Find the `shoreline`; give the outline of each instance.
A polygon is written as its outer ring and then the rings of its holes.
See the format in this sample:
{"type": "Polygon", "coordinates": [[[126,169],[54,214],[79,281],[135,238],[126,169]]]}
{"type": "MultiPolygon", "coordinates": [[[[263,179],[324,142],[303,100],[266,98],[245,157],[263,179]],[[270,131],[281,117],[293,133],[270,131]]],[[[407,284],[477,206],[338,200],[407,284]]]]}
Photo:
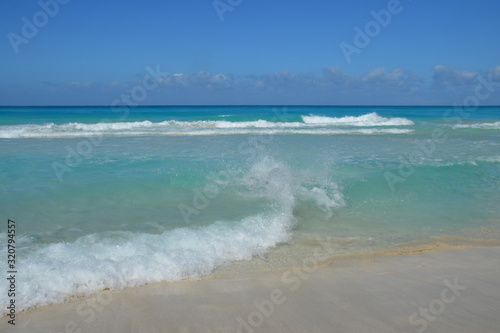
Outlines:
{"type": "MultiPolygon", "coordinates": [[[[341,256],[323,259],[321,254],[309,258],[302,267],[273,270],[250,271],[239,275],[211,275],[198,280],[184,280],[176,282],[162,282],[116,291],[106,291],[81,299],[74,299],[62,304],[50,304],[18,313],[16,328],[25,327],[31,332],[138,332],[129,328],[135,325],[147,332],[163,332],[166,324],[169,332],[212,332],[237,331],[238,324],[242,332],[258,331],[267,332],[296,331],[293,325],[284,330],[280,323],[296,320],[313,308],[324,320],[314,324],[319,328],[309,330],[315,332],[327,332],[325,323],[334,324],[324,312],[331,306],[335,309],[351,299],[358,304],[347,317],[347,322],[341,321],[350,330],[334,329],[347,332],[358,329],[355,318],[379,311],[365,303],[356,288],[340,287],[344,285],[348,286],[356,281],[367,289],[367,284],[385,288],[385,292],[378,294],[375,301],[384,303],[387,296],[404,309],[418,301],[404,301],[410,299],[418,299],[427,294],[426,288],[436,288],[436,281],[446,279],[451,282],[458,274],[470,281],[478,281],[481,287],[494,290],[491,296],[474,296],[474,304],[481,304],[494,296],[500,300],[500,286],[497,282],[500,277],[500,239],[469,239],[452,237],[446,243],[442,238],[434,243],[424,243],[386,249],[372,253],[341,256]],[[413,285],[409,294],[400,300],[379,277],[384,275],[393,280],[393,286],[400,289],[407,284],[413,285]],[[344,294],[345,300],[339,303],[338,295],[331,294],[331,299],[325,296],[332,288],[343,293],[352,290],[354,295],[344,294]],[[265,316],[272,308],[283,309],[274,316],[265,316]],[[258,324],[262,316],[262,323],[255,327],[247,323],[249,319],[254,324],[258,324]],[[259,317],[256,304],[264,306],[259,317]],[[130,312],[135,313],[136,319],[123,315],[130,312]],[[151,317],[150,321],[139,324],[141,319],[151,317]],[[185,312],[194,313],[191,319],[187,317],[185,312]],[[322,305],[316,301],[316,297],[322,300],[322,305]],[[247,324],[241,324],[244,317],[247,324]],[[292,302],[288,298],[297,300],[292,302]]],[[[7,325],[7,317],[3,317],[0,328],[7,330],[14,326],[7,325]]],[[[407,330],[418,331],[407,322],[417,307],[406,317],[407,330]]],[[[432,321],[420,316],[420,325],[426,320],[428,326],[432,321]]],[[[493,309],[500,311],[500,302],[492,304],[493,309]]],[[[447,305],[438,299],[434,303],[447,305]]],[[[383,331],[392,332],[388,325],[383,331]]],[[[493,315],[485,324],[496,318],[493,315]]],[[[482,332],[489,332],[486,325],[482,332]]],[[[500,327],[500,322],[495,322],[496,327],[500,327]]],[[[419,322],[415,317],[412,324],[419,322]]],[[[454,332],[463,332],[455,328],[454,332]]]]}
{"type": "MultiPolygon", "coordinates": [[[[279,249],[273,249],[263,258],[255,257],[250,261],[241,261],[233,262],[229,265],[217,268],[210,276],[205,276],[200,279],[236,277],[246,274],[257,274],[261,272],[281,272],[290,269],[301,269],[304,261],[308,261],[311,258],[316,258],[327,257],[322,260],[316,260],[321,267],[324,267],[341,263],[350,262],[355,263],[361,261],[369,261],[381,256],[406,256],[439,251],[462,249],[485,248],[500,248],[500,238],[490,238],[455,236],[448,235],[446,236],[439,236],[434,239],[425,239],[412,241],[377,249],[373,251],[363,251],[343,253],[338,253],[334,252],[338,246],[338,242],[346,242],[345,238],[339,238],[329,237],[325,239],[312,239],[307,243],[308,247],[300,247],[301,257],[289,261],[283,260],[283,256],[279,253],[279,249]],[[320,249],[319,254],[315,251],[320,249]]],[[[292,244],[283,245],[282,251],[288,251],[296,245],[292,244]]]]}

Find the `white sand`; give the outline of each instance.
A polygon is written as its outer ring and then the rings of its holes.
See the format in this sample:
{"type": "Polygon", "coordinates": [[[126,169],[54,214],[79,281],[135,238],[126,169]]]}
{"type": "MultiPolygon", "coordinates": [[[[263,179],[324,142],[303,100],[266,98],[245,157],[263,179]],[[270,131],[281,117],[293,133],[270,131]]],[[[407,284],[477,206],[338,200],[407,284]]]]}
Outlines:
{"type": "Polygon", "coordinates": [[[116,292],[106,292],[87,299],[65,304],[48,306],[18,314],[15,328],[7,324],[7,318],[3,318],[0,327],[1,332],[223,332],[409,332],[500,332],[500,248],[465,249],[441,251],[405,256],[378,256],[370,260],[350,260],[311,270],[293,270],[253,274],[249,276],[221,278],[158,284],[116,292]]]}

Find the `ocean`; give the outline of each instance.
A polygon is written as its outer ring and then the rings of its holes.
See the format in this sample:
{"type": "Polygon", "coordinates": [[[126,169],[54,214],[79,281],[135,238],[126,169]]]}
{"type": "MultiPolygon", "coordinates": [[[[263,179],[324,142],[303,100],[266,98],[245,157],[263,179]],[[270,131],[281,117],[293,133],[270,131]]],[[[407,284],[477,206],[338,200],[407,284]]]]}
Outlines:
{"type": "MultiPolygon", "coordinates": [[[[449,237],[464,238],[500,238],[500,107],[461,108],[457,107],[221,106],[146,106],[131,108],[87,107],[0,107],[0,222],[1,271],[7,272],[8,218],[16,223],[17,310],[28,309],[98,292],[108,288],[115,290],[157,282],[199,278],[219,274],[242,274],[251,269],[279,269],[296,266],[322,242],[329,243],[328,256],[339,256],[366,253],[449,237]]],[[[0,305],[5,315],[7,303],[7,283],[0,285],[0,305]]]]}

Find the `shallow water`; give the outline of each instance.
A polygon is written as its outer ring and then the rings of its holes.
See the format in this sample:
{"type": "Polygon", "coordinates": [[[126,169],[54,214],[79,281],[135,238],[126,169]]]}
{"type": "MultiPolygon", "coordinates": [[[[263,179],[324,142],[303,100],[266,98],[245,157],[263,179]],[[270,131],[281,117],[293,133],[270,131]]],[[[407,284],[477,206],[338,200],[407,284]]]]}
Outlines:
{"type": "MultiPolygon", "coordinates": [[[[48,107],[44,108],[0,108],[0,215],[4,221],[0,226],[0,243],[5,254],[7,241],[7,219],[15,220],[19,278],[18,299],[22,308],[62,301],[69,295],[91,293],[107,288],[119,289],[152,282],[209,276],[216,268],[232,262],[270,255],[285,266],[316,242],[329,238],[337,254],[374,251],[411,241],[430,239],[437,236],[468,236],[487,228],[489,236],[496,238],[500,220],[500,108],[490,107],[478,108],[465,119],[445,108],[433,107],[146,107],[111,110],[105,107],[48,107]]],[[[2,309],[6,292],[1,289],[2,309]]]]}

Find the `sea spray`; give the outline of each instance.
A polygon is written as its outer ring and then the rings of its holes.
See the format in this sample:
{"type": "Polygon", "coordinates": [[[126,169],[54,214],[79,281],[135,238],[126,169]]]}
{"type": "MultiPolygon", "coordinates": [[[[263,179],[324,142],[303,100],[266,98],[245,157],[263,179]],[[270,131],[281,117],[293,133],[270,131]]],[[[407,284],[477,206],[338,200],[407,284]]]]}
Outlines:
{"type": "Polygon", "coordinates": [[[297,200],[311,200],[318,203],[319,209],[327,209],[331,216],[331,209],[345,204],[336,185],[330,184],[335,191],[331,199],[321,185],[310,187],[304,186],[288,166],[269,157],[263,157],[250,167],[242,177],[232,177],[224,184],[245,200],[261,200],[266,203],[267,209],[259,214],[245,217],[238,221],[217,220],[207,226],[178,228],[155,234],[118,231],[89,234],[71,242],[62,242],[45,245],[37,245],[30,249],[30,254],[20,262],[19,270],[24,273],[20,275],[18,296],[20,311],[40,305],[63,302],[72,295],[87,296],[108,288],[117,290],[162,281],[175,281],[188,278],[194,279],[209,275],[215,268],[236,260],[250,260],[254,256],[263,256],[279,243],[290,241],[293,229],[298,221],[293,213],[297,200]]]}

